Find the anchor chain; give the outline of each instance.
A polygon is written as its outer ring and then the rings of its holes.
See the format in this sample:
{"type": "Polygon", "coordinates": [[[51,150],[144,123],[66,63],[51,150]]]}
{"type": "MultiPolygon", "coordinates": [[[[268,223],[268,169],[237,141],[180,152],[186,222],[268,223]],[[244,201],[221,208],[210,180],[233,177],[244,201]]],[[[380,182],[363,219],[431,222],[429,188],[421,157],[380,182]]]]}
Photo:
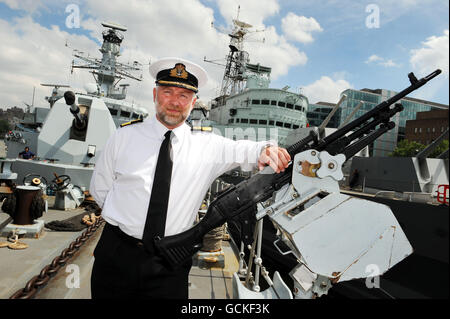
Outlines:
{"type": "Polygon", "coordinates": [[[52,276],[56,274],[62,266],[64,266],[68,261],[100,226],[104,223],[104,220],[100,215],[93,225],[90,226],[66,248],[62,251],[60,255],[55,257],[52,262],[44,267],[39,274],[30,279],[25,286],[14,293],[9,299],[32,299],[36,295],[37,291],[48,283],[52,276]]]}

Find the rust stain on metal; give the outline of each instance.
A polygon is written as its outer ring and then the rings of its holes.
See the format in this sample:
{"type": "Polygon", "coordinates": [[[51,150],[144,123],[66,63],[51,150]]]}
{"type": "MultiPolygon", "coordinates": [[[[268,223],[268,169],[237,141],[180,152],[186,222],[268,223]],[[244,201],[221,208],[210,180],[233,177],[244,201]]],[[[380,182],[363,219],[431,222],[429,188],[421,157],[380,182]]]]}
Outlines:
{"type": "Polygon", "coordinates": [[[392,262],[393,247],[395,240],[396,231],[396,227],[395,225],[391,225],[391,228],[393,228],[392,240],[391,251],[390,250],[389,264],[388,266],[390,269],[392,262]]]}
{"type": "Polygon", "coordinates": [[[333,276],[336,278],[331,278],[330,280],[332,284],[334,284],[338,283],[339,279],[340,281],[340,276],[343,274],[339,272],[333,272],[332,275],[333,276]]]}

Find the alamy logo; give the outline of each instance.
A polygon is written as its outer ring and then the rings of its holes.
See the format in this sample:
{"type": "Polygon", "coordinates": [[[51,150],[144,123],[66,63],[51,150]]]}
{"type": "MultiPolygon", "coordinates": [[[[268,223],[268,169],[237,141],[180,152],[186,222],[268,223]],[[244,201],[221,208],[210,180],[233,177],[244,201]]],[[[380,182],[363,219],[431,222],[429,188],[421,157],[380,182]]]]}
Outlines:
{"type": "Polygon", "coordinates": [[[67,4],[65,11],[66,13],[70,13],[66,18],[65,24],[68,29],[76,28],[80,28],[80,11],[78,5],[74,4],[69,4],[68,6],[67,4]]]}
{"type": "Polygon", "coordinates": [[[371,289],[374,288],[380,288],[380,271],[379,267],[375,264],[370,264],[366,266],[365,271],[365,272],[369,274],[366,279],[365,283],[367,288],[371,289]]]}
{"type": "Polygon", "coordinates": [[[66,287],[70,289],[75,288],[80,288],[80,270],[78,265],[74,264],[68,264],[66,268],[65,272],[70,273],[67,277],[66,280],[66,287]]]}
{"type": "Polygon", "coordinates": [[[366,13],[370,13],[366,18],[365,23],[367,28],[371,29],[374,28],[380,28],[380,9],[378,5],[374,4],[368,4],[365,9],[366,13]]]}

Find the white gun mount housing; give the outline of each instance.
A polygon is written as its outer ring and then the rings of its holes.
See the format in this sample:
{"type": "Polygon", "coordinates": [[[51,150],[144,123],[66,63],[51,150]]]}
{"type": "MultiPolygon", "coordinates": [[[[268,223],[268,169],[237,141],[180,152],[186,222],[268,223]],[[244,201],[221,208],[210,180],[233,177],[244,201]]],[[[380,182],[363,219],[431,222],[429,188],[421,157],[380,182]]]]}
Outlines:
{"type": "MultiPolygon", "coordinates": [[[[273,243],[282,255],[293,254],[299,263],[290,273],[294,283],[294,290],[292,294],[276,271],[272,281],[262,265],[261,254],[261,241],[259,237],[251,248],[250,255],[255,261],[250,261],[247,269],[241,269],[240,273],[250,274],[251,264],[255,263],[255,274],[259,275],[260,270],[270,287],[267,291],[259,292],[259,278],[247,278],[245,287],[236,273],[233,278],[234,296],[239,299],[254,298],[315,298],[327,293],[333,284],[354,279],[372,277],[381,275],[412,253],[413,249],[389,207],[378,203],[345,195],[340,193],[338,182],[343,178],[342,165],[346,158],[341,153],[333,157],[325,151],[321,152],[309,149],[296,155],[291,165],[293,165],[292,182],[274,193],[272,198],[258,205],[257,222],[256,230],[262,229],[262,218],[267,215],[278,229],[279,239],[273,243]],[[302,172],[302,164],[306,160],[312,168],[311,172],[302,172]],[[284,252],[276,245],[281,240],[291,249],[284,252]]],[[[262,236],[261,230],[256,236],[262,236]]]]}

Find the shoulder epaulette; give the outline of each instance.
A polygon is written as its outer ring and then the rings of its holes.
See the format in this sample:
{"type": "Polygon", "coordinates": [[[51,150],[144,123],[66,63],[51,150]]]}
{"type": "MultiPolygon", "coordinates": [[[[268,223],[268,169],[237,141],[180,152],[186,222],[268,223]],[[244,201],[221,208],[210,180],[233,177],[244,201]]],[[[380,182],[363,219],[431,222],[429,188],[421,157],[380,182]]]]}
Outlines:
{"type": "Polygon", "coordinates": [[[120,124],[120,127],[124,127],[130,125],[138,123],[143,122],[143,119],[141,118],[133,120],[131,120],[131,121],[120,124]]]}

